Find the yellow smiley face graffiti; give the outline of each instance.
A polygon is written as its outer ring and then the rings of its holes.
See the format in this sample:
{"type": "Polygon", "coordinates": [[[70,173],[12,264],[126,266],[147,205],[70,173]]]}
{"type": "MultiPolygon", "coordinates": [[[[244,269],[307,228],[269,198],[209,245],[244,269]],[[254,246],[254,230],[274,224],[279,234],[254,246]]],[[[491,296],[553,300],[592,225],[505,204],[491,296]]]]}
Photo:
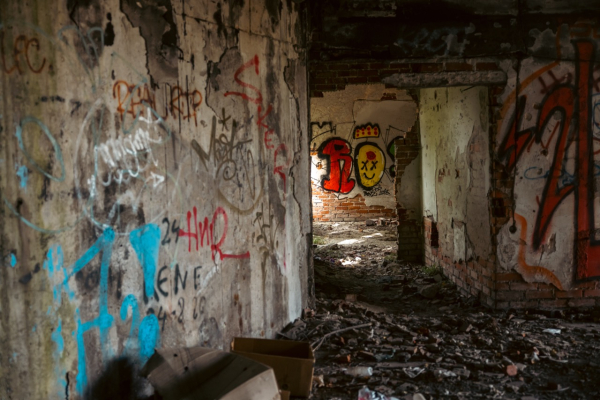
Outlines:
{"type": "Polygon", "coordinates": [[[385,156],[383,152],[375,143],[365,142],[357,146],[355,154],[355,170],[358,175],[360,185],[365,189],[369,189],[377,185],[383,176],[385,168],[385,156]]]}

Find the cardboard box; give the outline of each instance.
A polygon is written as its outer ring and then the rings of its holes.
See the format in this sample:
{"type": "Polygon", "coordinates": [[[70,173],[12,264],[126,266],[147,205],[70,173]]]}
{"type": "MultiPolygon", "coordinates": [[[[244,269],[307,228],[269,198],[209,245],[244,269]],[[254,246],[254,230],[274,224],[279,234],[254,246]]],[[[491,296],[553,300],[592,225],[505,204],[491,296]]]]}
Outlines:
{"type": "Polygon", "coordinates": [[[267,366],[242,356],[208,348],[194,347],[190,348],[158,349],[142,369],[142,375],[147,377],[154,388],[165,400],[196,399],[245,400],[281,400],[275,376],[273,370],[267,366]]]}
{"type": "Polygon", "coordinates": [[[312,387],[313,372],[315,359],[310,343],[284,340],[276,340],[249,338],[234,338],[231,347],[232,352],[257,361],[273,368],[280,389],[288,391],[294,396],[309,397],[312,387]]]}
{"type": "Polygon", "coordinates": [[[280,392],[281,400],[290,400],[290,392],[288,391],[282,390],[278,391],[280,392]]]}

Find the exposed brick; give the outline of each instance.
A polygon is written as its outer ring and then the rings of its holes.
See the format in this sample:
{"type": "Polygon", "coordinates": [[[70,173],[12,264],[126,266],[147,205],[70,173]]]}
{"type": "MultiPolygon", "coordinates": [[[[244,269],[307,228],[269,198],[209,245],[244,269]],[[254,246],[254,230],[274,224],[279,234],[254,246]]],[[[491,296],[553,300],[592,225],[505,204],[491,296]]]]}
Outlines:
{"type": "Polygon", "coordinates": [[[503,300],[514,301],[522,300],[524,297],[524,291],[498,291],[497,294],[496,298],[499,300],[503,300]]]}
{"type": "Polygon", "coordinates": [[[530,299],[532,300],[520,301],[511,301],[510,304],[511,307],[520,309],[525,308],[537,308],[539,305],[539,300],[530,299]]]}
{"type": "Polygon", "coordinates": [[[546,291],[532,290],[526,292],[526,298],[531,299],[549,299],[554,298],[554,293],[551,291],[546,291]]]}
{"type": "Polygon", "coordinates": [[[542,308],[562,308],[567,306],[567,299],[555,299],[551,300],[540,300],[538,305],[542,308]]]}
{"type": "Polygon", "coordinates": [[[522,278],[520,274],[516,273],[496,273],[495,276],[495,280],[498,282],[505,282],[522,281],[522,278]]]}
{"type": "Polygon", "coordinates": [[[592,290],[585,290],[583,294],[583,297],[600,297],[600,289],[596,289],[592,290]]]}
{"type": "Polygon", "coordinates": [[[474,67],[470,64],[466,63],[446,63],[445,68],[446,71],[472,71],[474,67]]]}
{"type": "Polygon", "coordinates": [[[368,83],[368,78],[366,77],[349,77],[348,79],[348,83],[351,84],[355,84],[368,83]]]}
{"type": "Polygon", "coordinates": [[[510,285],[511,290],[537,290],[538,286],[537,283],[516,282],[511,282],[510,285]]]}
{"type": "Polygon", "coordinates": [[[557,291],[556,294],[556,298],[581,298],[584,291],[580,290],[572,290],[570,291],[557,291]]]}
{"type": "Polygon", "coordinates": [[[575,299],[570,299],[567,301],[567,305],[571,307],[590,307],[595,306],[596,300],[592,298],[577,298],[575,299]]]}
{"type": "Polygon", "coordinates": [[[413,70],[415,72],[420,73],[424,73],[437,72],[442,71],[443,67],[443,65],[439,63],[421,63],[419,64],[412,64],[413,70]]]}
{"type": "Polygon", "coordinates": [[[498,68],[497,64],[493,62],[480,62],[476,64],[476,70],[478,71],[482,71],[497,70],[498,68]]]}
{"type": "Polygon", "coordinates": [[[330,64],[329,66],[329,70],[335,71],[340,70],[346,70],[350,69],[348,64],[330,64]]]}

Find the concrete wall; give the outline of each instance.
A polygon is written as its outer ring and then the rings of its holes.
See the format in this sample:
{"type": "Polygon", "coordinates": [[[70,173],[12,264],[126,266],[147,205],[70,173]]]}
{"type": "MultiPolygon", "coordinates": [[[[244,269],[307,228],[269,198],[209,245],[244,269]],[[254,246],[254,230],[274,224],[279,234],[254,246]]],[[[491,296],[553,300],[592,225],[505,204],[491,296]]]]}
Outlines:
{"type": "MultiPolygon", "coordinates": [[[[566,305],[567,299],[582,297],[582,289],[591,289],[588,281],[600,278],[600,247],[598,231],[600,227],[600,207],[598,139],[600,135],[600,71],[598,67],[600,58],[597,21],[582,21],[573,25],[562,24],[558,30],[532,30],[531,55],[516,66],[507,62],[505,66],[509,74],[509,82],[501,96],[502,106],[499,111],[498,130],[495,152],[502,169],[503,181],[499,181],[498,202],[512,208],[509,221],[499,230],[497,254],[500,272],[517,271],[527,282],[545,284],[544,290],[565,289],[561,297],[566,305]]],[[[579,301],[581,305],[594,305],[593,299],[579,301]]],[[[599,290],[587,290],[589,296],[598,296],[599,290]]]]}
{"type": "Polygon", "coordinates": [[[429,217],[436,223],[439,234],[439,246],[453,261],[467,261],[478,257],[487,258],[491,252],[491,243],[490,218],[488,204],[488,193],[490,186],[490,172],[488,106],[487,87],[459,88],[421,89],[420,94],[419,116],[421,132],[423,188],[423,209],[424,217],[429,217]]]}
{"type": "Polygon", "coordinates": [[[304,29],[298,4],[265,0],[227,2],[200,0],[181,2],[134,0],[0,3],[0,194],[2,198],[0,244],[0,398],[43,399],[76,398],[95,380],[108,360],[126,354],[143,363],[157,347],[202,345],[226,349],[233,335],[270,337],[286,323],[299,316],[309,297],[310,264],[310,202],[304,29]]]}
{"type": "MultiPolygon", "coordinates": [[[[416,120],[416,104],[406,92],[393,89],[386,89],[381,83],[376,85],[351,85],[341,91],[327,93],[323,98],[314,98],[311,102],[311,126],[312,134],[311,149],[312,161],[311,178],[313,185],[333,195],[333,199],[323,196],[317,196],[335,209],[343,206],[344,200],[358,197],[364,198],[365,207],[348,210],[357,212],[366,211],[355,219],[370,215],[368,207],[379,206],[393,212],[396,204],[394,182],[396,174],[394,141],[400,137],[404,137],[416,120]]],[[[350,207],[360,205],[355,202],[350,207]]]]}

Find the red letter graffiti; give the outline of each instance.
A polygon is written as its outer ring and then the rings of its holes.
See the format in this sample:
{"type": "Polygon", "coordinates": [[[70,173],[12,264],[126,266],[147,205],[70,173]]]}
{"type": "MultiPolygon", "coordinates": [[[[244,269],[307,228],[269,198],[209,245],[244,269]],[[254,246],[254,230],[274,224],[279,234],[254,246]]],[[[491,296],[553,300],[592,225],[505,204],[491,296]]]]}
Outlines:
{"type": "Polygon", "coordinates": [[[507,162],[508,170],[513,169],[528,144],[535,134],[535,143],[541,143],[541,136],[557,112],[560,114],[559,134],[554,151],[552,165],[549,171],[540,202],[533,233],[532,244],[535,251],[539,249],[549,229],[555,212],[567,197],[573,193],[575,197],[575,214],[574,218],[576,281],[600,277],[600,242],[595,237],[594,181],[596,165],[594,161],[593,132],[591,116],[593,76],[592,68],[596,51],[595,42],[588,39],[572,40],[576,53],[576,71],[575,86],[568,83],[551,85],[541,105],[538,120],[536,126],[528,130],[517,132],[525,106],[525,98],[519,99],[515,111],[520,116],[510,121],[509,131],[499,150],[498,156],[507,162]],[[564,180],[565,166],[568,149],[572,145],[576,147],[575,171],[571,180],[564,180]],[[575,137],[569,138],[570,132],[575,137]]]}
{"type": "Polygon", "coordinates": [[[257,55],[253,56],[255,57],[243,65],[235,72],[234,77],[235,82],[241,86],[249,89],[253,91],[257,94],[257,98],[253,98],[244,93],[238,92],[228,92],[224,93],[224,96],[234,95],[239,96],[248,101],[260,106],[263,100],[262,95],[259,89],[254,86],[243,81],[239,77],[243,71],[253,66],[254,66],[256,75],[259,75],[259,59],[257,55]]]}
{"type": "Polygon", "coordinates": [[[224,253],[221,249],[226,239],[228,227],[228,219],[226,211],[222,207],[218,207],[213,215],[212,221],[209,225],[209,221],[206,216],[203,223],[198,223],[197,218],[197,209],[194,205],[192,212],[187,211],[187,220],[188,230],[179,229],[178,233],[179,237],[188,237],[188,252],[192,252],[192,240],[195,240],[197,252],[199,247],[204,247],[204,238],[206,237],[206,244],[210,245],[212,261],[216,260],[214,255],[218,254],[221,260],[228,258],[233,258],[237,259],[246,258],[250,258],[250,253],[248,252],[241,254],[234,254],[224,253]],[[220,239],[215,243],[214,235],[216,223],[219,216],[223,218],[223,230],[220,239]],[[193,225],[191,221],[192,215],[194,220],[193,225]],[[200,234],[200,241],[198,237],[200,234]]]}
{"type": "Polygon", "coordinates": [[[343,140],[338,138],[334,138],[328,140],[322,144],[319,150],[319,156],[325,156],[329,158],[329,173],[323,178],[322,187],[326,190],[332,191],[345,194],[353,190],[356,182],[350,177],[352,166],[351,150],[349,144],[343,140]]]}

